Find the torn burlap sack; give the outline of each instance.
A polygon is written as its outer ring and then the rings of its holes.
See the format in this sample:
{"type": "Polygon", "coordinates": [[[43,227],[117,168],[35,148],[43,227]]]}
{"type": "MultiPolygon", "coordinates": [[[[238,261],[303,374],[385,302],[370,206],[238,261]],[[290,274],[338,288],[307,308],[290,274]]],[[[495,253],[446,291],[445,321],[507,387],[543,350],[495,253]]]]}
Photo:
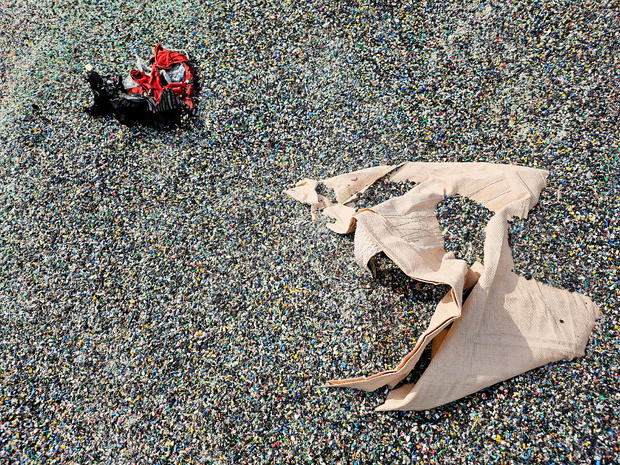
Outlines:
{"type": "Polygon", "coordinates": [[[390,392],[386,401],[378,410],[425,410],[450,402],[506,379],[550,362],[582,356],[599,310],[587,296],[558,289],[519,276],[513,272],[513,260],[507,237],[508,221],[515,217],[526,218],[529,210],[536,204],[549,172],[532,168],[484,163],[426,163],[410,162],[401,165],[374,167],[326,179],[321,183],[334,191],[336,203],[317,193],[317,181],[304,180],[285,193],[296,200],[311,205],[313,216],[319,210],[336,221],[327,225],[333,231],[343,234],[355,231],[355,260],[365,269],[376,254],[383,252],[412,279],[433,284],[448,284],[451,289],[438,305],[426,330],[396,368],[366,377],[328,381],[329,387],[349,387],[370,391],[387,385],[392,389],[412,371],[426,346],[433,341],[430,364],[415,384],[405,384],[390,392]],[[484,265],[477,262],[471,267],[444,249],[443,239],[435,213],[436,206],[444,197],[458,194],[478,202],[494,213],[487,226],[484,247],[484,265]],[[355,210],[355,200],[357,195],[382,178],[395,182],[412,181],[418,184],[404,195],[390,199],[370,209],[355,210]],[[472,289],[464,303],[463,289],[472,289]]]}

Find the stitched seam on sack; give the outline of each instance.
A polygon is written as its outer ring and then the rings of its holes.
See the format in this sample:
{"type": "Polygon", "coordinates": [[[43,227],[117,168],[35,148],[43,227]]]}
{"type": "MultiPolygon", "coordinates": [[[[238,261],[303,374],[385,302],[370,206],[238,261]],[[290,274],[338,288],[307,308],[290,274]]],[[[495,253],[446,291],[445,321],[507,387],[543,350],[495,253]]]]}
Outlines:
{"type": "Polygon", "coordinates": [[[486,200],[481,204],[485,206],[489,203],[493,201],[506,194],[511,192],[511,189],[508,189],[502,193],[490,199],[486,200]]]}
{"type": "Polygon", "coordinates": [[[536,196],[531,190],[521,177],[519,173],[515,171],[515,175],[522,185],[530,195],[533,200],[534,198],[535,200],[536,196]]]}

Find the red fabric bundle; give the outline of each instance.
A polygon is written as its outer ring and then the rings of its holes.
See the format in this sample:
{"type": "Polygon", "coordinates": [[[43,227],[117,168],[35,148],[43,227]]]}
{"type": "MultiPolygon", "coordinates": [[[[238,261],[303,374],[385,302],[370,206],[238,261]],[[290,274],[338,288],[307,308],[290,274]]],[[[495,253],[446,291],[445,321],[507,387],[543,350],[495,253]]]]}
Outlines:
{"type": "Polygon", "coordinates": [[[193,99],[194,90],[193,85],[193,75],[189,61],[184,55],[178,52],[166,50],[159,44],[155,48],[155,55],[150,61],[152,66],[150,75],[138,70],[132,70],[130,73],[131,78],[139,85],[127,90],[127,92],[140,94],[153,97],[156,103],[159,103],[160,96],[165,89],[170,89],[192,110],[194,106],[193,99]],[[161,71],[168,71],[178,64],[183,64],[185,70],[183,78],[181,82],[175,82],[167,83],[163,78],[161,71]]]}

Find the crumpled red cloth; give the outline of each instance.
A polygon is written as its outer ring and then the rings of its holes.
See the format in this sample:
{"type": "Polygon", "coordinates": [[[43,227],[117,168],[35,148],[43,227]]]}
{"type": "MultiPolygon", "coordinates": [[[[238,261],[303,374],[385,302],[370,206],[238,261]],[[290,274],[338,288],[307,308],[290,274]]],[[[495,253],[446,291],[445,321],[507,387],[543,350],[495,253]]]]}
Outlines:
{"type": "Polygon", "coordinates": [[[193,73],[188,59],[181,53],[164,49],[160,43],[154,49],[154,57],[149,61],[153,62],[150,75],[135,69],[130,72],[130,77],[139,85],[127,90],[128,93],[135,93],[153,97],[156,103],[159,103],[160,96],[166,89],[170,89],[192,110],[194,106],[193,99],[194,90],[193,83],[193,73]],[[161,70],[169,71],[174,66],[180,63],[184,64],[185,72],[182,82],[166,83],[161,74],[161,70]]]}

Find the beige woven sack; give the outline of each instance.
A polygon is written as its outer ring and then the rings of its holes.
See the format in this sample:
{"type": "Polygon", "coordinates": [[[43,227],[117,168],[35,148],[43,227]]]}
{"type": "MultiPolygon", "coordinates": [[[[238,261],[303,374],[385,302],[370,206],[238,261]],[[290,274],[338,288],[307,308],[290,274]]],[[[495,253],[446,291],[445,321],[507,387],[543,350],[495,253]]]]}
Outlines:
{"type": "Polygon", "coordinates": [[[317,181],[305,179],[285,193],[299,201],[311,205],[313,216],[319,210],[336,221],[327,226],[341,235],[355,231],[355,259],[364,269],[378,252],[383,252],[412,279],[435,284],[447,284],[452,288],[438,305],[427,329],[396,368],[366,377],[329,381],[326,386],[355,388],[368,391],[387,385],[392,388],[404,379],[416,365],[425,347],[433,341],[431,363],[415,384],[406,384],[390,392],[386,401],[378,410],[418,410],[429,409],[463,397],[493,384],[550,362],[582,356],[599,310],[588,297],[524,279],[513,272],[513,261],[507,238],[507,222],[514,217],[526,218],[529,210],[538,202],[540,192],[546,184],[547,171],[517,166],[482,163],[424,163],[411,162],[396,166],[383,166],[366,169],[326,179],[322,184],[334,190],[337,204],[316,193],[317,181]],[[484,249],[484,266],[477,262],[470,269],[466,262],[445,251],[442,236],[435,214],[436,204],[448,196],[457,194],[472,199],[495,213],[487,225],[484,249]],[[354,204],[357,195],[384,176],[395,182],[408,180],[419,183],[405,195],[388,200],[370,209],[356,210],[354,204]],[[463,289],[472,288],[466,302],[462,301],[463,289]]]}

